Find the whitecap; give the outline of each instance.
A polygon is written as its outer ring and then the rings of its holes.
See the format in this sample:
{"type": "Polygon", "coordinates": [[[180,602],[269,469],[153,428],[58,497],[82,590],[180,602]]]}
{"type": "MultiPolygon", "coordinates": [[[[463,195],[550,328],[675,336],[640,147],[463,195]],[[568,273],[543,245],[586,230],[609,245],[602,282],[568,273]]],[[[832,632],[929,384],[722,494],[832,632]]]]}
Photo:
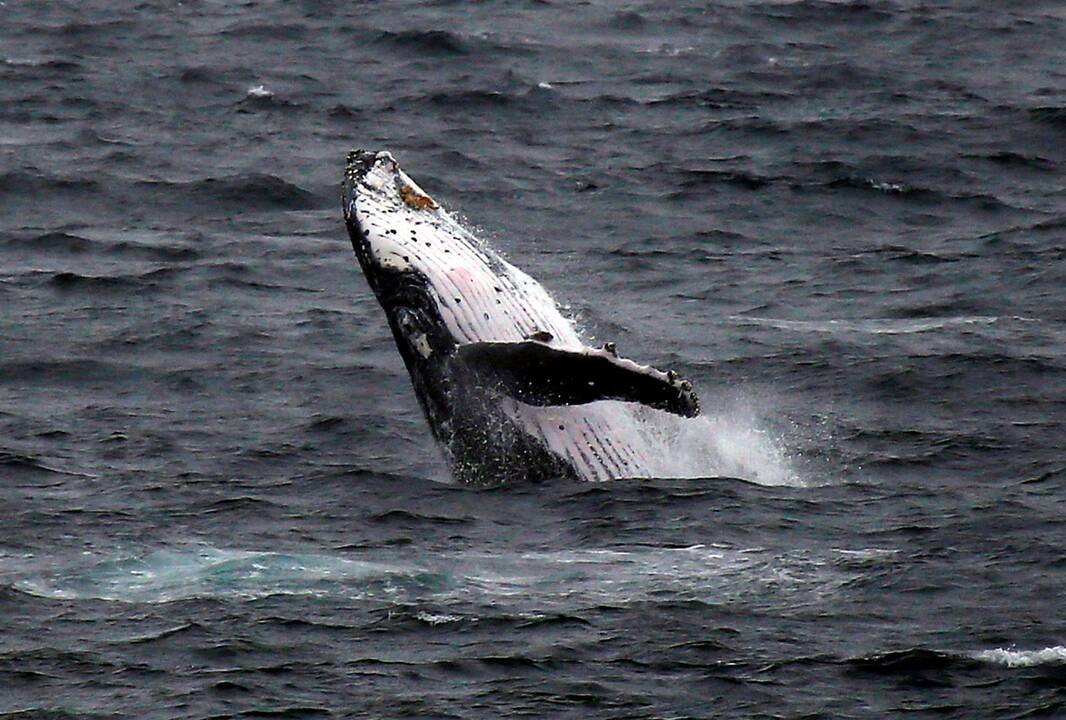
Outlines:
{"type": "Polygon", "coordinates": [[[437,626],[447,624],[453,624],[461,621],[464,619],[462,616],[444,613],[432,613],[425,611],[420,611],[415,615],[416,619],[431,626],[437,626]]]}
{"type": "Polygon", "coordinates": [[[1011,668],[1023,668],[1044,665],[1051,665],[1066,664],[1066,646],[1054,646],[1038,650],[1030,651],[1002,648],[980,651],[973,654],[973,658],[982,661],[1005,666],[1011,668]]]}
{"type": "Polygon", "coordinates": [[[882,192],[892,193],[892,194],[905,192],[907,188],[905,185],[899,183],[883,182],[870,181],[871,187],[882,192]]]}
{"type": "Polygon", "coordinates": [[[250,87],[247,92],[247,96],[255,98],[270,98],[274,97],[275,93],[267,89],[261,84],[259,85],[250,87]]]}
{"type": "MultiPolygon", "coordinates": [[[[945,329],[969,326],[986,326],[995,324],[1005,319],[998,316],[961,316],[938,318],[933,317],[900,319],[890,318],[805,320],[792,320],[788,319],[730,316],[729,320],[738,325],[754,326],[809,333],[893,335],[913,334],[945,329]]],[[[1028,318],[1008,318],[1012,320],[1025,321],[1028,318]]]]}

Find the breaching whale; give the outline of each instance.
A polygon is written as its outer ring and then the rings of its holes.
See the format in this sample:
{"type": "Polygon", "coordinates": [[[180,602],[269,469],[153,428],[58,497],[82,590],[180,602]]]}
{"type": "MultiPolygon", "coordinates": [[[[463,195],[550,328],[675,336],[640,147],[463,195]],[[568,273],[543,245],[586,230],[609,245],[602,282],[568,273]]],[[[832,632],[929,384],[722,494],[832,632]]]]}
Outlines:
{"type": "Polygon", "coordinates": [[[618,357],[613,342],[598,349],[587,347],[542,285],[481,243],[411,179],[388,152],[350,151],[342,186],[343,213],[356,256],[369,285],[381,305],[424,414],[456,480],[474,485],[555,478],[595,480],[655,475],[661,458],[642,440],[648,419],[665,413],[692,418],[700,412],[692,385],[672,372],[664,372],[618,357]]]}

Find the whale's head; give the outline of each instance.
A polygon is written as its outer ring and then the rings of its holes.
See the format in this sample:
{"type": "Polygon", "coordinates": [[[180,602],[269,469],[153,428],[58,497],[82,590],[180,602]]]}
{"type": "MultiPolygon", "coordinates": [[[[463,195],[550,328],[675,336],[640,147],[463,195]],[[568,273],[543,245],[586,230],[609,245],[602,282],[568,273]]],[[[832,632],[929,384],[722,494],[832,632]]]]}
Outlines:
{"type": "Polygon", "coordinates": [[[446,248],[433,248],[434,239],[440,245],[434,231],[441,221],[439,207],[398,165],[390,153],[354,150],[349,155],[342,186],[342,201],[345,220],[355,253],[369,285],[383,308],[400,352],[412,375],[451,351],[457,341],[442,314],[438,263],[446,248]]]}

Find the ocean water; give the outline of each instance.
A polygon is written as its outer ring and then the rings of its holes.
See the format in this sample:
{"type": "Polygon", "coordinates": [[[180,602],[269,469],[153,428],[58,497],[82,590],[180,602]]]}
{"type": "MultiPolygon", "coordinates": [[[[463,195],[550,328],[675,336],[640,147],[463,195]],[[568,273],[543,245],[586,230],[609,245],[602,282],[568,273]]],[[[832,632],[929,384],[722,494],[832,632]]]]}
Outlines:
{"type": "Polygon", "coordinates": [[[434,717],[707,718],[1066,717],[1066,114],[1066,12],[1060,2],[796,1],[690,3],[432,2],[7,2],[0,5],[0,718],[434,717]],[[706,411],[672,456],[680,477],[469,489],[449,483],[379,309],[356,265],[341,219],[338,185],[349,148],[388,149],[426,190],[514,263],[542,281],[592,342],[615,341],[623,355],[691,377],[706,411]]]}

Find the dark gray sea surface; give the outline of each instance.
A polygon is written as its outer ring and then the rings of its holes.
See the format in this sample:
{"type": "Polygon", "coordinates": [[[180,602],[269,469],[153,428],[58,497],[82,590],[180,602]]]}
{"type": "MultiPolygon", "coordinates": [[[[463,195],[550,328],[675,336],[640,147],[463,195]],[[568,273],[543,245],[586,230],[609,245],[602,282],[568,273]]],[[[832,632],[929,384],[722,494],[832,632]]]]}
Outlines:
{"type": "Polygon", "coordinates": [[[607,3],[50,2],[0,2],[0,717],[195,718],[219,717],[972,718],[1066,717],[1066,11],[1060,2],[875,1],[607,3]],[[387,149],[430,194],[551,291],[592,342],[616,341],[622,355],[683,373],[697,384],[706,416],[692,462],[712,463],[719,477],[466,488],[450,484],[380,310],[357,266],[341,219],[338,185],[349,148],[387,149]]]}

